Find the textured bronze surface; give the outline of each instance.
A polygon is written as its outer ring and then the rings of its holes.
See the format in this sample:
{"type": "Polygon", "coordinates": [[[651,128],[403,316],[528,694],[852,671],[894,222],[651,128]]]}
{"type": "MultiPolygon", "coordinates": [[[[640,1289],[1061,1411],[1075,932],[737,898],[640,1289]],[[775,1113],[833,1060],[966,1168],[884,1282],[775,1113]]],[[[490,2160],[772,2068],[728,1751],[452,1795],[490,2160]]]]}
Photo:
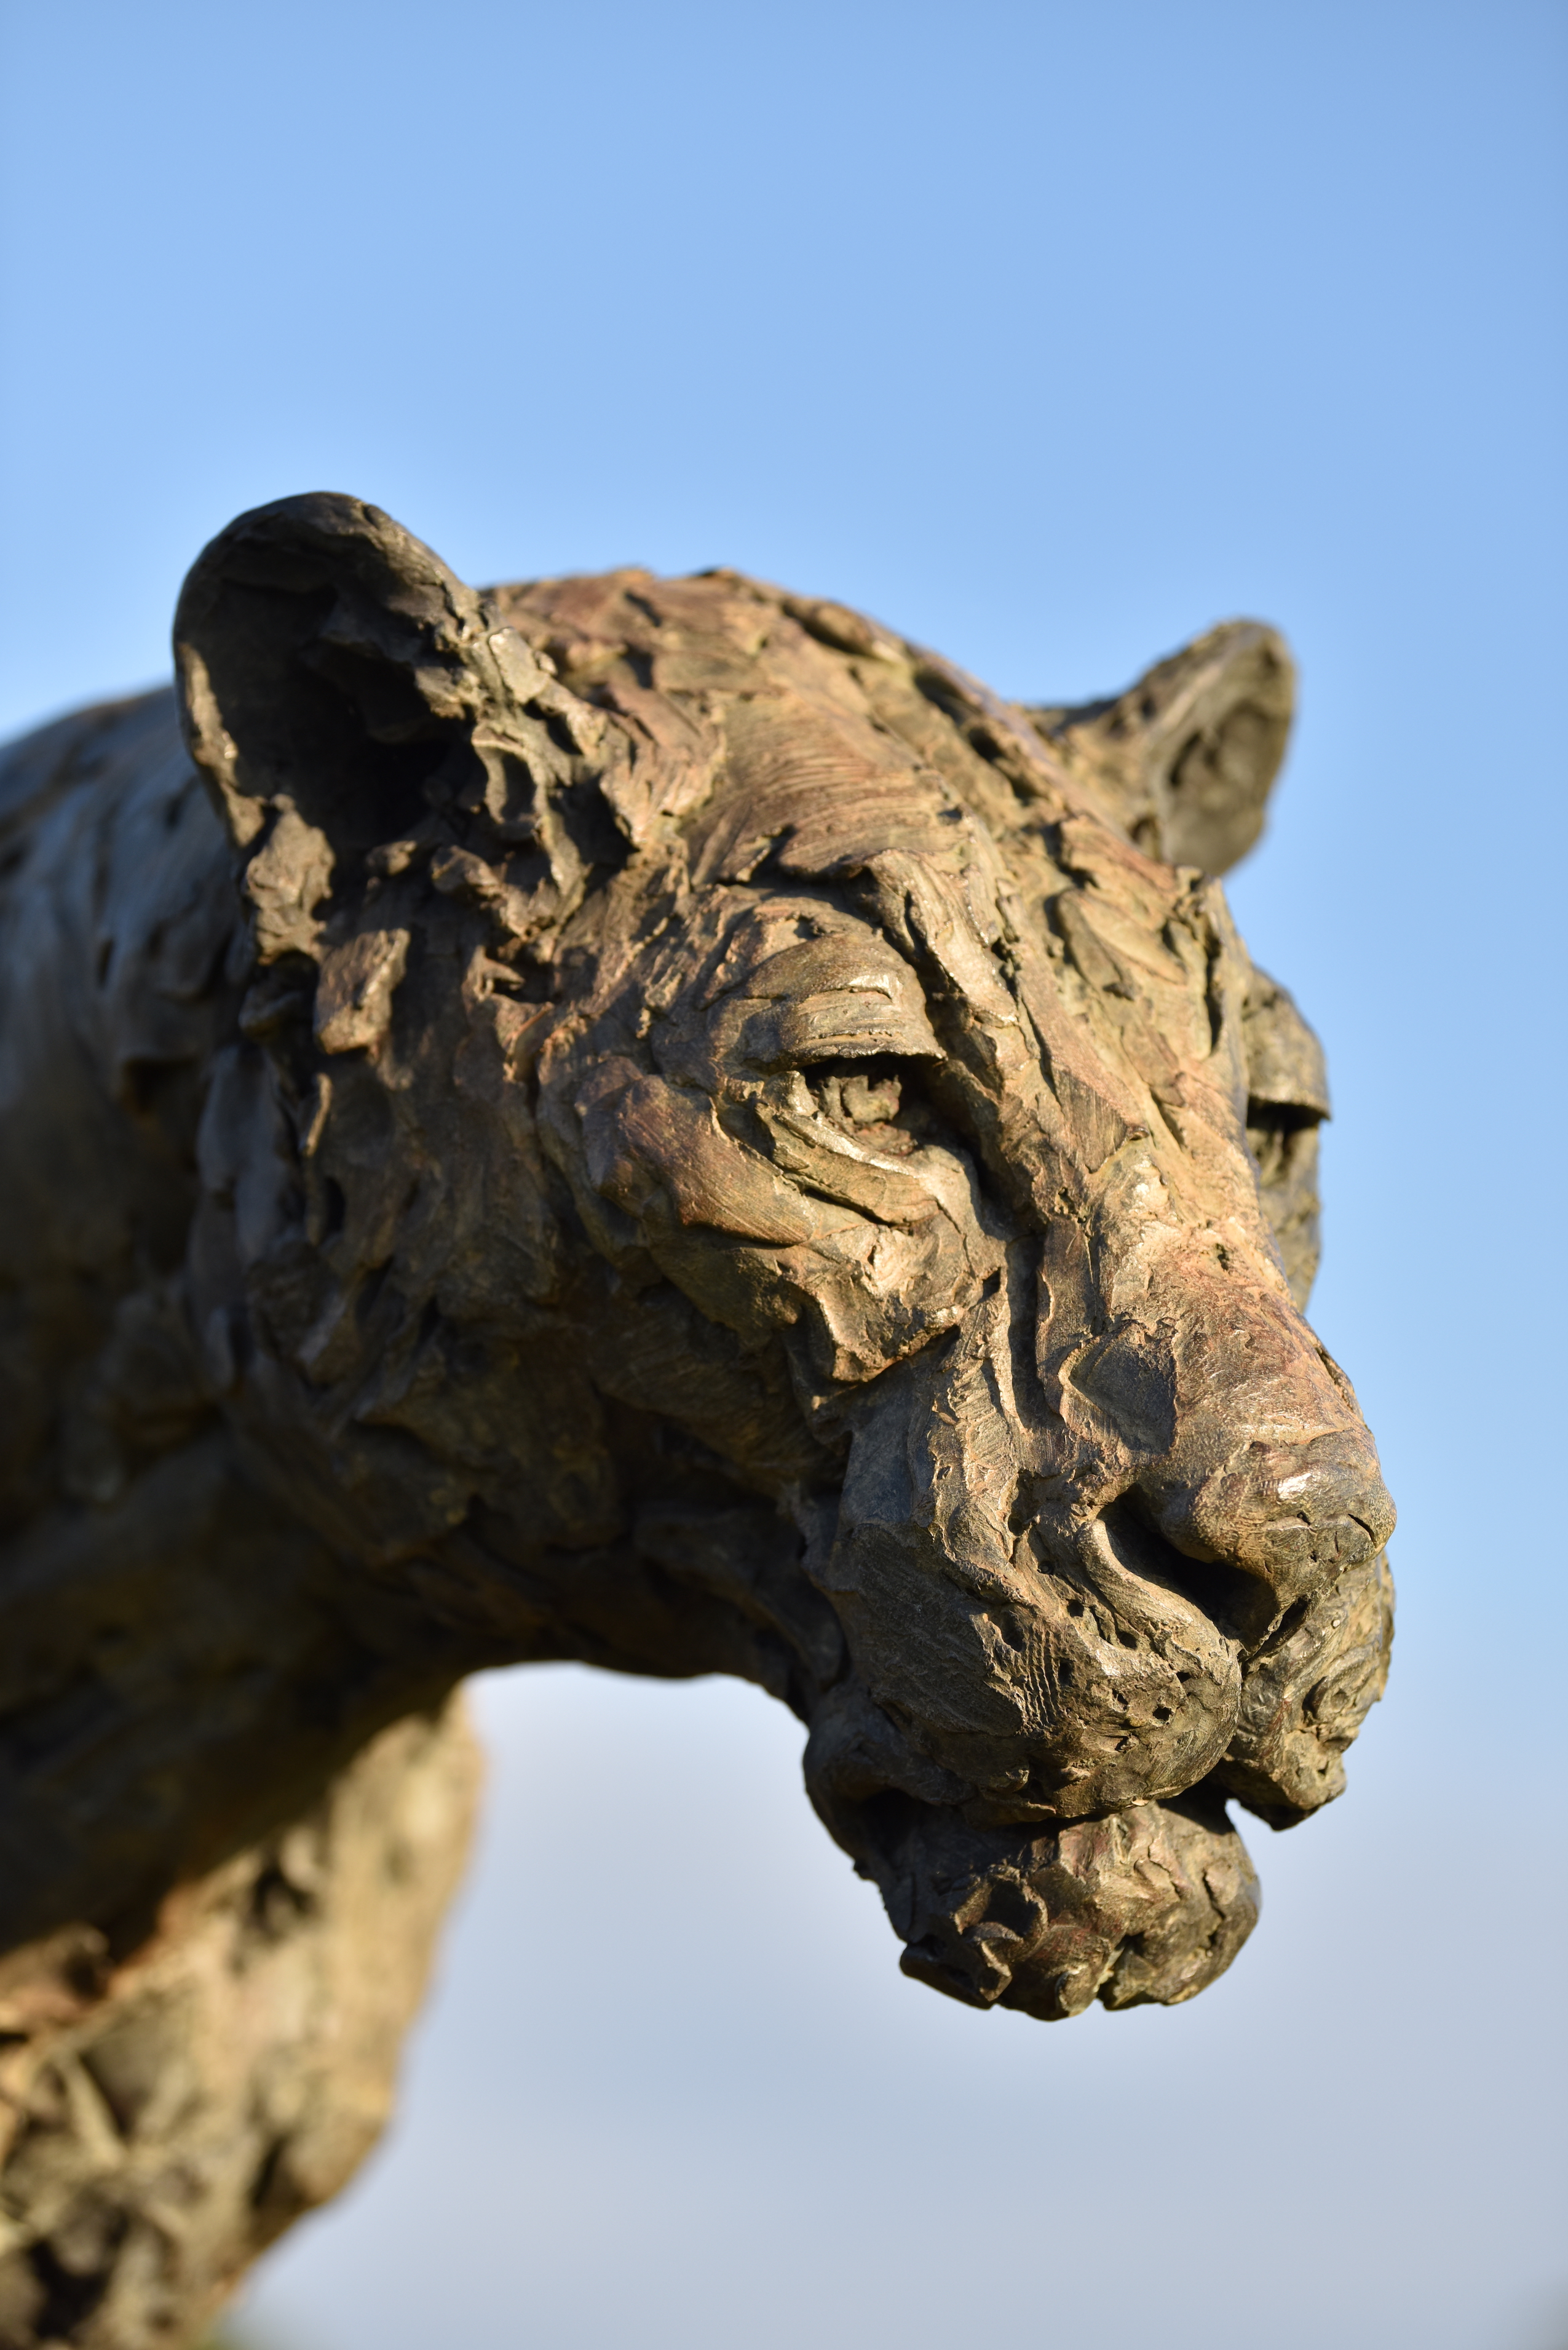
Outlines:
{"type": "Polygon", "coordinates": [[[323,494],[244,515],[196,563],[175,624],[179,691],[76,715],[14,747],[0,766],[0,1253],[4,1935],[18,2019],[0,2077],[0,2345],[181,2343],[268,2233],[342,2178],[373,2133],[457,1856],[472,1776],[447,1694],[474,1667],[556,1657],[670,1677],[726,1670],[761,1682],[807,1723],[806,1785],[830,1831],[882,1892],[910,1973],[965,2001],[1045,2016],[1191,1997],[1228,1964],[1255,1918],[1256,1885],[1225,1798],[1285,1825],[1325,1802],[1387,1665],[1391,1510],[1352,1390],[1301,1317],[1316,1258],[1315,1131],[1328,1107],[1320,1051],[1285,992],[1251,965],[1213,876],[1255,838],[1289,724],[1293,672],[1278,638],[1248,622],[1215,629],[1110,703],[1026,711],[856,614],[723,572],[667,582],[636,570],[474,593],[377,508],[323,494]],[[171,2087],[149,2013],[182,1999],[193,2055],[171,2087]],[[381,1966],[357,2021],[345,1982],[381,1966]]]}

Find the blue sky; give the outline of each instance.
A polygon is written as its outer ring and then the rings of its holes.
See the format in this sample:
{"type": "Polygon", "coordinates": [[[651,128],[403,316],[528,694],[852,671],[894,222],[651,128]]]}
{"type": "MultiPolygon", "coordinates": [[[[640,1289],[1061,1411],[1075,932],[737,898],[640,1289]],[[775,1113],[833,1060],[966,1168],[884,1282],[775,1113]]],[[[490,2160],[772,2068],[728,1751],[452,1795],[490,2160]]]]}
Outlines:
{"type": "Polygon", "coordinates": [[[888,1930],[805,1811],[791,1723],[744,1690],[641,1690],[567,1672],[510,1677],[483,1693],[501,1762],[488,1846],[417,2061],[407,2124],[358,2195],[281,2254],[255,2313],[309,2350],[425,2350],[461,2267],[464,2349],[871,2343],[926,2350],[963,2324],[1064,2345],[1132,2328],[1214,2350],[1551,2350],[1568,2337],[1562,2215],[1562,893],[1566,11],[1532,0],[1146,0],[556,7],[473,0],[460,13],[347,0],[4,10],[0,730],[160,677],[178,580],[205,538],[243,506],[321,486],[385,504],[474,581],[637,559],[675,571],[722,561],[867,608],[1021,696],[1106,691],[1219,617],[1256,612],[1285,629],[1302,664],[1302,719],[1269,835],[1231,889],[1254,955],[1293,987],[1330,1047],[1327,1254],[1314,1318],[1359,1385],[1402,1513],[1397,1675],[1336,1811],[1286,1839],[1252,1831],[1269,1914],[1234,1974],[1195,2008],[1044,2028],[971,2017],[900,1982],[888,1930]],[[613,1920],[604,1851],[625,1836],[639,1853],[613,1920]]]}

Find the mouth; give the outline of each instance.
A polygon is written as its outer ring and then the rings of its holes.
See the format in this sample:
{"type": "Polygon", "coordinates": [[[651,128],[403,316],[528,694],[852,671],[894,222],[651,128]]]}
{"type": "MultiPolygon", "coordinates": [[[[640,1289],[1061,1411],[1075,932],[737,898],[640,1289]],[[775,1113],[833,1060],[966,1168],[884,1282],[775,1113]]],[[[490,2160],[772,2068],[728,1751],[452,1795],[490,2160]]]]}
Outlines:
{"type": "Polygon", "coordinates": [[[1106,1817],[990,1825],[975,1821],[955,1781],[910,1747],[887,1715],[854,1680],[839,1684],[818,1709],[805,1754],[806,1787],[826,1826],[881,1893],[891,1923],[904,1946],[904,1972],[972,2007],[1009,2006],[1045,2021],[1078,2013],[1096,1998],[1108,2007],[1178,2002],[1194,1995],[1228,1966],[1256,1920],[1257,1888],[1246,1851],[1214,1788],[1127,1805],[1106,1817]]]}
{"type": "Polygon", "coordinates": [[[907,1933],[901,1970],[967,2005],[1012,2007],[1043,2021],[1079,2014],[1096,1999],[1113,2009],[1150,2002],[1175,2004],[1195,1995],[1228,1966],[1257,1919],[1257,1890],[1250,1859],[1220,1805],[1188,1799],[1144,1804],[1106,1820],[1075,1823],[1032,1835],[981,1835],[949,1815],[908,1804],[879,1870],[890,1912],[907,1933]]]}

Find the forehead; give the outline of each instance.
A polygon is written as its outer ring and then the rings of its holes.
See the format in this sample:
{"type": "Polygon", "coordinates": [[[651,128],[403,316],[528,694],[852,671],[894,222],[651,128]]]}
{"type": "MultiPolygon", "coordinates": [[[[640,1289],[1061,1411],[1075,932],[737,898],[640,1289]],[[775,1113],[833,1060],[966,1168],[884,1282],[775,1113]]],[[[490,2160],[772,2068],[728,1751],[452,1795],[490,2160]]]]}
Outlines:
{"type": "Polygon", "coordinates": [[[1213,1159],[1225,1186],[1255,1191],[1241,1124],[1246,1091],[1239,1018],[1248,968],[1217,888],[1140,852],[1026,718],[944,662],[850,616],[732,576],[668,583],[630,573],[504,591],[500,613],[555,662],[568,688],[615,718],[616,754],[602,797],[631,854],[567,940],[583,974],[582,1007],[570,1024],[587,1054],[621,1053],[670,1083],[722,1097],[768,1091],[783,1071],[837,1058],[940,1060],[978,1091],[971,1105],[988,1133],[1048,1136],[1050,1150],[1086,1182],[1130,1138],[1151,1135],[1172,1162],[1213,1159]]]}
{"type": "MultiPolygon", "coordinates": [[[[994,988],[991,950],[1002,949],[1035,1024],[1067,1067],[1089,1055],[1141,1085],[1168,1074],[1146,1031],[1165,1035],[1179,1063],[1208,1060],[1228,979],[1227,923],[1219,898],[1135,848],[1023,715],[949,665],[856,616],[728,574],[668,582],[628,572],[504,590],[502,612],[556,661],[567,683],[617,716],[630,751],[629,772],[612,787],[617,820],[634,846],[632,892],[668,892],[671,854],[680,868],[679,929],[687,952],[709,968],[735,933],[742,958],[761,964],[767,942],[736,922],[735,901],[799,889],[870,940],[872,909],[894,947],[909,948],[896,881],[872,889],[873,869],[899,862],[931,872],[977,949],[940,984],[994,988]]],[[[667,964],[660,984],[681,984],[667,964]]]]}
{"type": "Polygon", "coordinates": [[[687,827],[694,882],[746,880],[762,869],[814,879],[852,875],[880,852],[903,851],[946,859],[963,854],[968,810],[948,779],[854,711],[780,694],[746,700],[726,713],[723,785],[687,827]]]}
{"type": "Polygon", "coordinates": [[[763,868],[825,878],[880,849],[940,855],[969,809],[1003,824],[1023,793],[1050,791],[1055,763],[1022,720],[976,684],[856,615],[726,573],[680,581],[626,571],[495,590],[494,608],[554,663],[566,685],[618,718],[630,744],[631,774],[614,787],[618,818],[638,847],[673,819],[687,842],[694,882],[749,879],[763,868]],[[997,764],[1017,770],[1011,784],[997,764]]]}

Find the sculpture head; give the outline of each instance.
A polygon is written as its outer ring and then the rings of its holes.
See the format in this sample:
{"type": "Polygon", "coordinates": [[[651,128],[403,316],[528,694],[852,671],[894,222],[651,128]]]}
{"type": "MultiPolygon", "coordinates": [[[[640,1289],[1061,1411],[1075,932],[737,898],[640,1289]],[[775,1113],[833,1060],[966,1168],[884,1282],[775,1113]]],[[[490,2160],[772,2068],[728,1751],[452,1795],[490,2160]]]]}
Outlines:
{"type": "Polygon", "coordinates": [[[742,1670],[789,1699],[812,1724],[807,1781],[828,1825],[885,1890],[912,1970],[964,1997],[1044,2012],[1190,1994],[1224,1964],[1251,1921],[1251,1873],[1222,1814],[1227,1792],[1283,1825],[1338,1792],[1341,1752],[1382,1683],[1390,1508],[1352,1390],[1303,1321],[1309,1139],[1326,1105],[1315,1047],[1283,993],[1251,970],[1211,870],[1254,837],[1289,718],[1289,663],[1267,630],[1220,629],[1113,706],[1029,715],[855,615],[722,574],[665,584],[636,571],[475,595],[377,509],[320,496],[242,516],[192,570],[175,629],[190,741],[239,848],[253,941],[242,1030],[210,1093],[192,1284],[229,1412],[344,1556],[472,1631],[474,1658],[572,1654],[642,1671],[742,1670]]]}

